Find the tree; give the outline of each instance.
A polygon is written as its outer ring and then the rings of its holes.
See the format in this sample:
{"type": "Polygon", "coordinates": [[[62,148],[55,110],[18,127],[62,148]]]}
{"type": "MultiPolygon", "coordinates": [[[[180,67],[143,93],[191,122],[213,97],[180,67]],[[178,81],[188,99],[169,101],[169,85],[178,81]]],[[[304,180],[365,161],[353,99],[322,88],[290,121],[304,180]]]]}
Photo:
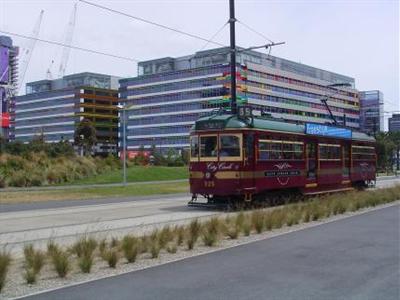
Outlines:
{"type": "Polygon", "coordinates": [[[389,138],[393,144],[394,146],[394,150],[396,157],[396,170],[399,171],[400,169],[400,131],[395,131],[393,132],[389,132],[389,138]]]}
{"type": "Polygon", "coordinates": [[[393,164],[393,160],[392,160],[395,147],[396,147],[389,134],[389,133],[378,132],[376,136],[376,141],[377,145],[376,149],[377,153],[377,163],[378,169],[384,171],[388,171],[392,169],[393,164]]]}
{"type": "Polygon", "coordinates": [[[75,145],[82,147],[83,150],[85,155],[86,155],[92,152],[92,147],[96,144],[97,140],[96,135],[96,130],[92,123],[89,119],[83,119],[76,128],[74,137],[75,145]]]}

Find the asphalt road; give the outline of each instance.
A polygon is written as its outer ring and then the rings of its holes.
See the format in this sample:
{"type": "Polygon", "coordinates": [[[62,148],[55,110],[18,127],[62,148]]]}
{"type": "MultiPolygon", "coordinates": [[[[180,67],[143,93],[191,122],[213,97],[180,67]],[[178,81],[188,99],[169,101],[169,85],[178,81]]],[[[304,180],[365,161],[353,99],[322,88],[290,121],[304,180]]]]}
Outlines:
{"type": "Polygon", "coordinates": [[[400,206],[391,207],[265,240],[152,268],[62,289],[26,298],[31,300],[62,299],[114,299],[258,299],[321,299],[325,300],[336,299],[373,299],[400,300],[399,224],[400,206]]]}

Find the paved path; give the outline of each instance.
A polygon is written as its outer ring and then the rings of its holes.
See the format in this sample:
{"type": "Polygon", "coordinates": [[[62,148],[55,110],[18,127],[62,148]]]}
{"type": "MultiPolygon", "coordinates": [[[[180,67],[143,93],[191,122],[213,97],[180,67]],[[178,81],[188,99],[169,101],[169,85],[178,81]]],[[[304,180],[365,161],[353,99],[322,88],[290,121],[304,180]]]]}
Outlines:
{"type": "Polygon", "coordinates": [[[27,298],[31,300],[40,299],[83,299],[87,300],[118,299],[251,299],[305,299],[309,300],[316,299],[351,299],[396,300],[400,299],[399,224],[400,205],[396,205],[357,216],[261,241],[144,270],[66,288],[27,298]]]}

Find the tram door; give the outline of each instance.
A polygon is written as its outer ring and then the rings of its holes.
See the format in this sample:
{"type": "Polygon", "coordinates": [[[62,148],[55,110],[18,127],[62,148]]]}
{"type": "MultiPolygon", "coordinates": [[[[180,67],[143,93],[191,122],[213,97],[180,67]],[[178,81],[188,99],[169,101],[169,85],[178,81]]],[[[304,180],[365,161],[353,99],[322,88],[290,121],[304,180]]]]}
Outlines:
{"type": "Polygon", "coordinates": [[[307,180],[308,182],[312,182],[316,181],[317,175],[317,143],[315,142],[308,142],[306,145],[306,159],[307,157],[306,166],[306,172],[307,180]]]}
{"type": "Polygon", "coordinates": [[[346,144],[344,145],[343,146],[343,171],[342,176],[347,179],[350,175],[350,144],[346,144]]]}
{"type": "Polygon", "coordinates": [[[244,167],[243,169],[247,171],[246,173],[250,175],[246,179],[250,179],[248,183],[250,185],[247,187],[255,187],[255,180],[254,175],[255,167],[255,157],[254,138],[254,134],[252,133],[247,133],[249,134],[244,134],[243,146],[244,150],[244,167]]]}

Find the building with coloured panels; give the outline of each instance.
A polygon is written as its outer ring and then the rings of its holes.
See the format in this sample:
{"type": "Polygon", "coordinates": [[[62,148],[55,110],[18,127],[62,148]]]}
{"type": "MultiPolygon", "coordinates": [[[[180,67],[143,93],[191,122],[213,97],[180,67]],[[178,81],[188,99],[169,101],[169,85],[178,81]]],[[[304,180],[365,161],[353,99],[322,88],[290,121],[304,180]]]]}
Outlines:
{"type": "Polygon", "coordinates": [[[81,73],[65,76],[61,79],[51,80],[42,80],[26,84],[26,95],[15,97],[15,125],[14,132],[16,141],[27,142],[42,134],[46,142],[58,142],[62,140],[73,142],[76,127],[84,119],[90,120],[96,129],[97,144],[94,151],[98,153],[115,151],[117,143],[118,113],[118,94],[117,90],[119,78],[107,75],[92,73],[81,73]]]}
{"type": "MultiPolygon", "coordinates": [[[[141,147],[163,149],[173,148],[181,149],[189,146],[189,131],[196,120],[222,107],[229,107],[230,96],[230,84],[229,47],[202,51],[191,55],[175,58],[170,57],[141,62],[138,64],[139,76],[120,80],[120,101],[127,109],[126,135],[128,150],[136,150],[141,147]]],[[[359,99],[353,78],[254,51],[247,51],[237,53],[237,93],[238,105],[248,105],[260,114],[267,114],[273,117],[290,122],[332,123],[332,119],[325,105],[321,102],[321,98],[328,97],[327,102],[338,124],[344,124],[349,127],[359,129],[359,99]],[[329,84],[348,84],[348,87],[328,87],[329,84]]]]}
{"type": "Polygon", "coordinates": [[[367,133],[371,134],[375,134],[381,131],[384,131],[384,97],[382,92],[378,90],[372,90],[370,91],[360,91],[360,130],[367,133]]]}

